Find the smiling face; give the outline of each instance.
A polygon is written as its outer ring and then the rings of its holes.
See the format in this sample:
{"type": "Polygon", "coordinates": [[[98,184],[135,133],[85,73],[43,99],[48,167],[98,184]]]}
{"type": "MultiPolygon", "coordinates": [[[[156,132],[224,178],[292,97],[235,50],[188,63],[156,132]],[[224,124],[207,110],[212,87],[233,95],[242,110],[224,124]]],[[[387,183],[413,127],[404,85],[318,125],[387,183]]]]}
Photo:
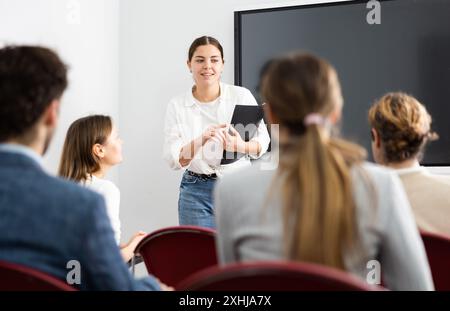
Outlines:
{"type": "Polygon", "coordinates": [[[203,86],[208,86],[213,85],[219,83],[222,71],[223,71],[224,63],[220,50],[213,45],[209,44],[197,47],[192,57],[187,64],[193,75],[196,85],[203,86]]]}

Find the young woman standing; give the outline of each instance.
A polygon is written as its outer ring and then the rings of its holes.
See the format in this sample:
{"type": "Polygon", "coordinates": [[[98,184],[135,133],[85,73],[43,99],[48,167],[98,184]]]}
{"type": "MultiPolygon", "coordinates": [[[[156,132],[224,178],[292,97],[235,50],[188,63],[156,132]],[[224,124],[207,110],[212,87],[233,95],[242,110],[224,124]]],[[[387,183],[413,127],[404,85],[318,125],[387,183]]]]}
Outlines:
{"type": "Polygon", "coordinates": [[[216,39],[206,36],[195,39],[189,48],[187,64],[195,83],[187,92],[172,99],[167,108],[165,127],[164,157],[172,169],[185,169],[180,186],[180,191],[178,204],[180,225],[194,225],[214,228],[214,212],[212,196],[212,191],[217,178],[231,171],[250,165],[250,159],[259,158],[267,149],[270,140],[264,121],[260,122],[254,136],[247,142],[241,139],[240,135],[229,125],[236,105],[258,105],[255,99],[248,89],[227,84],[221,82],[221,76],[224,66],[224,55],[222,46],[216,39]],[[246,154],[242,158],[230,164],[224,165],[219,164],[224,150],[246,154]]]}

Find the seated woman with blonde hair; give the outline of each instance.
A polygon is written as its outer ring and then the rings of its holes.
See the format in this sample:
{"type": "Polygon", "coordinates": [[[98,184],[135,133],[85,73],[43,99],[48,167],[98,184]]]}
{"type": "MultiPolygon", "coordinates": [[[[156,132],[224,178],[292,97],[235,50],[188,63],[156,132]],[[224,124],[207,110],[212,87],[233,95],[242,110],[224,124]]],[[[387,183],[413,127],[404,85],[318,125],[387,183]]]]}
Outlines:
{"type": "MultiPolygon", "coordinates": [[[[120,197],[120,192],[116,185],[110,181],[104,178],[108,171],[114,166],[122,162],[122,141],[119,137],[117,129],[109,116],[99,115],[93,115],[79,119],[72,123],[67,132],[63,148],[59,171],[59,175],[64,178],[72,180],[85,186],[90,189],[103,195],[105,200],[108,216],[109,216],[117,244],[120,244],[121,234],[121,225],[119,217],[120,197]]],[[[132,237],[128,243],[120,245],[122,256],[127,263],[134,256],[134,250],[137,245],[145,236],[145,232],[139,231],[132,237]]]]}
{"type": "Polygon", "coordinates": [[[431,174],[419,164],[423,156],[426,144],[430,141],[437,139],[437,134],[431,130],[432,119],[424,106],[413,97],[403,93],[390,93],[385,95],[372,106],[369,112],[369,122],[371,127],[372,143],[372,149],[374,160],[378,163],[394,169],[398,174],[403,183],[419,228],[423,230],[450,236],[450,177],[431,174]]]}
{"type": "MultiPolygon", "coordinates": [[[[263,79],[262,88],[266,116],[270,124],[279,124],[279,164],[277,170],[265,170],[263,166],[258,164],[225,177],[220,181],[215,191],[216,217],[218,231],[217,242],[219,258],[222,264],[239,261],[272,260],[287,260],[312,262],[347,271],[365,281],[370,279],[368,265],[373,259],[379,262],[384,283],[389,288],[395,290],[430,290],[434,288],[424,247],[399,178],[394,172],[364,161],[365,153],[363,148],[333,136],[331,130],[340,118],[343,104],[339,82],[335,69],[327,62],[309,54],[295,54],[271,61],[263,79]]],[[[276,139],[276,132],[272,128],[272,139],[276,139]]]]}

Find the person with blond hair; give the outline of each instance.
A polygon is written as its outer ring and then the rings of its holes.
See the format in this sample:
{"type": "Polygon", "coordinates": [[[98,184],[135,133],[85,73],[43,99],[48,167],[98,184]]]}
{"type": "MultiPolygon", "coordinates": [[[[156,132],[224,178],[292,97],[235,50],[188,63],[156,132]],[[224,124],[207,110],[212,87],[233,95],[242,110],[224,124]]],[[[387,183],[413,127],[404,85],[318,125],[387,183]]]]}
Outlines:
{"type": "Polygon", "coordinates": [[[270,124],[279,124],[279,164],[277,170],[264,170],[262,165],[255,165],[236,174],[225,176],[218,184],[215,191],[216,219],[218,228],[217,245],[220,263],[262,260],[287,260],[313,262],[349,272],[367,281],[369,271],[366,265],[373,260],[379,260],[385,286],[394,290],[433,290],[433,283],[424,247],[399,178],[394,172],[364,161],[366,151],[361,147],[337,137],[331,130],[341,117],[343,102],[337,73],[328,62],[312,55],[299,53],[276,59],[271,62],[262,79],[262,96],[265,102],[266,116],[270,124]]]}
{"type": "Polygon", "coordinates": [[[425,108],[418,100],[411,96],[403,93],[387,93],[373,104],[369,111],[368,117],[371,128],[373,159],[378,163],[394,169],[398,174],[403,183],[419,228],[425,231],[442,234],[450,236],[450,176],[436,175],[429,173],[426,168],[420,165],[427,143],[438,138],[437,134],[431,129],[432,118],[425,108]]]}

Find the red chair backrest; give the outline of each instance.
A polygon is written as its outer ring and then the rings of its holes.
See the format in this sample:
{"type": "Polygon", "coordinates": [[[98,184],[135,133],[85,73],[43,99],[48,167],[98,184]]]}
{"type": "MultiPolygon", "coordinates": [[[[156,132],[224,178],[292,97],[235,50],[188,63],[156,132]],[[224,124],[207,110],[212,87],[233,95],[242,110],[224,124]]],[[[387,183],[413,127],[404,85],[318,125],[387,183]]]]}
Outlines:
{"type": "Polygon", "coordinates": [[[161,229],[151,233],[141,241],[136,248],[135,253],[140,254],[143,258],[148,272],[158,278],[164,283],[171,286],[175,286],[182,280],[192,274],[203,269],[217,264],[217,260],[215,244],[215,230],[192,226],[179,226],[161,229]]]}
{"type": "Polygon", "coordinates": [[[64,282],[52,276],[25,266],[8,262],[0,261],[0,291],[75,291],[77,290],[64,282]]]}
{"type": "Polygon", "coordinates": [[[345,272],[335,269],[315,264],[308,263],[286,262],[255,262],[251,263],[241,263],[220,267],[216,266],[199,272],[180,283],[176,290],[209,291],[357,291],[382,290],[382,287],[371,286],[351,275],[345,272]]]}
{"type": "Polygon", "coordinates": [[[426,251],[432,274],[435,287],[436,290],[446,291],[450,291],[450,237],[445,236],[427,232],[421,231],[421,235],[423,240],[426,251]]]}

